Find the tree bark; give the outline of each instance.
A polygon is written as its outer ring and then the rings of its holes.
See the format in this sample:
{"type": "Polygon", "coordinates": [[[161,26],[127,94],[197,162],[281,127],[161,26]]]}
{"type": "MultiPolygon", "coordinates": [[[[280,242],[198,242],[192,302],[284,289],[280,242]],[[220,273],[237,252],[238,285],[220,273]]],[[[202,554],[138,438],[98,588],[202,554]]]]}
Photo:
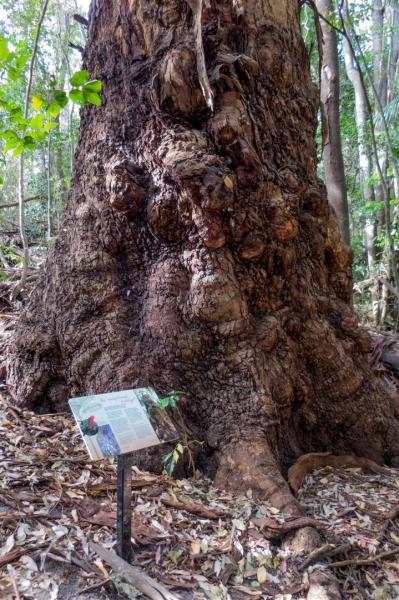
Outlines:
{"type": "Polygon", "coordinates": [[[328,204],[325,186],[317,179],[314,134],[319,100],[316,87],[311,83],[307,54],[300,35],[298,1],[213,1],[203,6],[202,27],[204,57],[198,57],[200,45],[194,36],[197,4],[181,0],[98,0],[91,18],[84,63],[93,77],[104,81],[104,106],[84,108],[71,190],[58,238],[52,246],[40,281],[20,319],[8,352],[8,383],[16,403],[41,411],[64,409],[68,396],[91,394],[152,384],[160,394],[176,388],[186,392],[181,408],[192,436],[203,442],[197,461],[222,486],[237,489],[250,488],[293,515],[302,513],[281,473],[302,453],[317,451],[356,454],[381,462],[397,463],[399,436],[394,413],[396,402],[369,369],[366,357],[370,341],[359,328],[351,306],[351,259],[349,249],[342,243],[335,217],[328,204]],[[208,106],[197,74],[204,63],[211,88],[213,111],[208,106]]]}
{"type": "MultiPolygon", "coordinates": [[[[339,111],[340,107],[340,99],[339,67],[336,31],[327,24],[325,20],[320,21],[323,37],[321,80],[321,90],[323,141],[323,159],[326,184],[329,202],[334,209],[337,216],[339,227],[343,241],[349,246],[350,242],[349,214],[347,196],[347,190],[341,140],[339,111]]],[[[317,0],[316,5],[319,12],[327,19],[334,11],[332,0],[317,0]]]]}

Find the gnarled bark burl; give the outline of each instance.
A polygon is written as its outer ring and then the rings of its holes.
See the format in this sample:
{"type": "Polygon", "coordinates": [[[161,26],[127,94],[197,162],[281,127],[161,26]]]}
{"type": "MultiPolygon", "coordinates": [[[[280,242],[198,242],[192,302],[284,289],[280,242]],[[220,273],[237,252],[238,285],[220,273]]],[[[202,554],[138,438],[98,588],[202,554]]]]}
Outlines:
{"type": "Polygon", "coordinates": [[[307,54],[301,39],[297,0],[212,0],[202,6],[200,0],[97,0],[90,24],[85,63],[93,77],[104,81],[104,106],[84,108],[72,186],[59,237],[51,249],[41,280],[22,316],[8,352],[8,381],[15,401],[37,410],[62,409],[70,396],[152,385],[161,393],[173,388],[185,390],[184,415],[195,437],[204,442],[199,464],[213,472],[219,485],[236,489],[251,488],[294,515],[300,511],[281,473],[299,454],[314,451],[354,454],[395,465],[399,448],[395,400],[387,394],[368,368],[366,357],[369,344],[351,308],[351,256],[339,235],[336,220],[328,206],[325,187],[316,177],[315,127],[319,93],[310,80],[307,54]]]}

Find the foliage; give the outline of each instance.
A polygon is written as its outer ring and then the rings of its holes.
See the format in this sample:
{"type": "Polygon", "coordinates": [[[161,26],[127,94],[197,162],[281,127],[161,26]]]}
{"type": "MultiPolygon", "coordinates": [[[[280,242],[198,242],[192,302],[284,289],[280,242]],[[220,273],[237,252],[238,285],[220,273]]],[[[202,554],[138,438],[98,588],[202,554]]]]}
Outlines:
{"type": "Polygon", "coordinates": [[[18,103],[8,92],[9,83],[24,79],[24,70],[27,62],[32,56],[22,49],[10,50],[10,42],[5,36],[0,36],[0,81],[3,85],[0,89],[0,109],[2,113],[2,121],[4,130],[0,133],[0,137],[6,142],[3,148],[4,153],[12,151],[14,156],[18,156],[25,150],[35,150],[38,143],[43,142],[54,127],[58,127],[57,119],[61,111],[68,103],[68,96],[71,101],[84,107],[88,102],[100,107],[101,101],[99,93],[102,87],[101,81],[97,80],[89,81],[89,73],[86,69],[78,71],[71,76],[69,80],[71,88],[68,95],[65,91],[57,88],[55,79],[48,82],[48,87],[43,93],[34,95],[32,99],[33,117],[29,118],[25,117],[21,99],[18,103]],[[4,81],[1,81],[1,74],[5,75],[4,81]]]}
{"type": "MultiPolygon", "coordinates": [[[[175,468],[179,460],[183,455],[186,448],[179,442],[171,452],[167,453],[161,458],[161,462],[164,466],[165,470],[170,477],[173,473],[175,468]]],[[[176,390],[172,390],[169,394],[163,397],[158,400],[158,405],[161,409],[166,411],[170,408],[176,408],[178,402],[183,394],[183,392],[176,390]]]]}
{"type": "Polygon", "coordinates": [[[163,410],[164,410],[170,407],[175,408],[176,407],[179,400],[183,394],[184,392],[176,390],[172,390],[167,396],[160,398],[158,402],[158,406],[163,410]]]}
{"type": "Polygon", "coordinates": [[[165,470],[169,476],[173,476],[172,475],[179,460],[184,453],[185,449],[179,441],[171,452],[165,454],[161,459],[161,461],[164,466],[165,470]]]}
{"type": "MultiPolygon", "coordinates": [[[[24,132],[24,123],[14,124],[8,120],[10,116],[20,121],[25,94],[26,84],[36,26],[43,4],[42,0],[2,0],[0,11],[0,37],[6,40],[8,52],[28,57],[19,75],[11,71],[9,78],[6,70],[0,70],[0,134],[10,131],[4,135],[10,140],[0,138],[0,205],[15,204],[18,192],[18,157],[13,156],[15,150],[17,155],[24,143],[25,183],[25,197],[38,196],[36,200],[25,205],[25,229],[30,243],[34,241],[42,244],[44,239],[56,235],[67,196],[72,169],[74,152],[78,134],[80,116],[78,109],[86,104],[100,105],[101,82],[93,82],[81,66],[81,54],[72,48],[85,46],[85,31],[73,18],[74,13],[84,13],[79,0],[51,0],[41,29],[38,49],[34,65],[32,89],[29,105],[29,121],[24,132]],[[9,140],[8,152],[3,152],[9,140]],[[42,133],[47,124],[49,131],[42,133]],[[15,115],[8,114],[16,108],[15,115]],[[48,228],[49,218],[51,223],[50,232],[48,228]]],[[[0,231],[13,236],[17,236],[18,208],[0,209],[0,231]]]]}

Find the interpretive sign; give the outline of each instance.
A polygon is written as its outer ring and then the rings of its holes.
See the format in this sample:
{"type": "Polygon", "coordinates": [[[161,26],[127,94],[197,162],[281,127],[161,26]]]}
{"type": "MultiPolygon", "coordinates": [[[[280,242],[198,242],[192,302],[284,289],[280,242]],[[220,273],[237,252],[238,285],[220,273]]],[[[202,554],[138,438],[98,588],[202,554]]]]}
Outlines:
{"type": "Polygon", "coordinates": [[[158,405],[159,399],[155,391],[151,388],[142,388],[82,397],[77,397],[69,400],[69,404],[76,420],[88,451],[91,458],[96,460],[128,453],[165,442],[177,440],[178,436],[175,427],[165,412],[158,405]]]}
{"type": "Polygon", "coordinates": [[[131,536],[132,511],[131,502],[132,452],[166,442],[177,441],[178,434],[172,421],[160,407],[158,396],[152,388],[141,388],[69,399],[69,404],[91,458],[96,460],[117,455],[117,554],[126,561],[130,561],[132,552],[131,536]]]}

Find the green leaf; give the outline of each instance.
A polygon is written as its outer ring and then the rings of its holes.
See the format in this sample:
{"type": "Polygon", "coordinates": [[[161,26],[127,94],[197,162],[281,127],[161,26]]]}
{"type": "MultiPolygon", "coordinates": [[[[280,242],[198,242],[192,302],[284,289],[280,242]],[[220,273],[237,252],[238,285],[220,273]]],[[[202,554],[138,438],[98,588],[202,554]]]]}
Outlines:
{"type": "Polygon", "coordinates": [[[38,111],[42,107],[44,103],[44,99],[42,95],[34,95],[32,99],[32,106],[35,111],[38,111]]]}
{"type": "Polygon", "coordinates": [[[173,452],[169,452],[171,453],[166,453],[166,454],[162,456],[161,461],[163,464],[167,463],[172,457],[173,452]]]}
{"type": "Polygon", "coordinates": [[[29,119],[25,119],[22,115],[18,114],[16,114],[16,115],[9,118],[10,123],[17,126],[17,129],[21,131],[26,128],[29,124],[29,119]]]}
{"type": "Polygon", "coordinates": [[[16,58],[15,63],[18,69],[22,70],[25,66],[30,56],[29,54],[24,54],[26,55],[22,55],[16,58]]]}
{"type": "Polygon", "coordinates": [[[175,468],[176,464],[172,458],[165,466],[165,469],[168,475],[171,476],[173,475],[173,472],[175,468]]]}
{"type": "Polygon", "coordinates": [[[28,149],[30,150],[34,150],[36,146],[34,138],[30,135],[26,135],[23,139],[23,147],[28,149]]]}
{"type": "Polygon", "coordinates": [[[38,130],[42,128],[43,124],[43,116],[39,113],[40,114],[36,114],[31,120],[30,123],[30,127],[34,130],[38,130]]]}
{"type": "Polygon", "coordinates": [[[52,117],[56,118],[59,114],[61,109],[60,105],[54,102],[49,105],[46,111],[46,114],[47,118],[52,117]]]}
{"type": "Polygon", "coordinates": [[[62,108],[63,108],[67,105],[68,101],[68,99],[67,95],[64,91],[60,90],[55,90],[53,94],[54,99],[57,104],[62,108]]]}
{"type": "Polygon", "coordinates": [[[80,70],[82,71],[78,71],[69,79],[71,86],[76,87],[84,85],[88,80],[89,76],[89,71],[85,70],[80,70]]]}
{"type": "Polygon", "coordinates": [[[9,140],[8,140],[4,147],[3,151],[6,153],[7,152],[14,149],[15,148],[20,144],[20,140],[18,139],[11,139],[9,140]]]}
{"type": "Polygon", "coordinates": [[[7,40],[4,36],[0,36],[0,61],[4,61],[8,59],[10,53],[8,49],[8,44],[7,40]]]}
{"type": "Polygon", "coordinates": [[[9,66],[7,70],[7,74],[10,80],[11,79],[13,81],[17,81],[19,77],[19,70],[12,66],[9,66]]]}
{"type": "Polygon", "coordinates": [[[0,184],[1,186],[4,182],[4,180],[3,176],[0,175],[0,184]]]}
{"type": "Polygon", "coordinates": [[[22,154],[23,150],[24,150],[24,146],[23,142],[19,142],[15,149],[13,153],[14,156],[18,156],[18,155],[22,154]]]}
{"type": "Polygon", "coordinates": [[[73,89],[69,92],[69,96],[73,103],[78,104],[84,107],[86,104],[86,100],[84,95],[82,91],[78,89],[73,89]]]}
{"type": "Polygon", "coordinates": [[[42,130],[37,131],[31,132],[31,135],[33,139],[40,142],[43,141],[46,137],[46,132],[42,130]]]}
{"type": "Polygon", "coordinates": [[[1,133],[0,136],[3,139],[7,141],[8,140],[13,139],[17,139],[17,133],[13,130],[8,129],[1,133]]]}
{"type": "Polygon", "coordinates": [[[102,90],[102,82],[99,80],[93,80],[84,85],[84,90],[86,91],[90,91],[98,93],[99,92],[102,90]]]}
{"type": "Polygon", "coordinates": [[[10,112],[9,110],[10,115],[14,116],[18,115],[18,116],[22,115],[22,108],[20,107],[15,107],[11,109],[10,108],[10,112]]]}
{"type": "Polygon", "coordinates": [[[84,88],[83,93],[86,100],[90,103],[97,106],[101,106],[101,100],[100,96],[96,92],[86,91],[86,88],[84,88]]]}
{"type": "Polygon", "coordinates": [[[54,128],[56,128],[58,127],[58,123],[56,122],[49,122],[44,125],[44,131],[47,132],[54,128]]]}

